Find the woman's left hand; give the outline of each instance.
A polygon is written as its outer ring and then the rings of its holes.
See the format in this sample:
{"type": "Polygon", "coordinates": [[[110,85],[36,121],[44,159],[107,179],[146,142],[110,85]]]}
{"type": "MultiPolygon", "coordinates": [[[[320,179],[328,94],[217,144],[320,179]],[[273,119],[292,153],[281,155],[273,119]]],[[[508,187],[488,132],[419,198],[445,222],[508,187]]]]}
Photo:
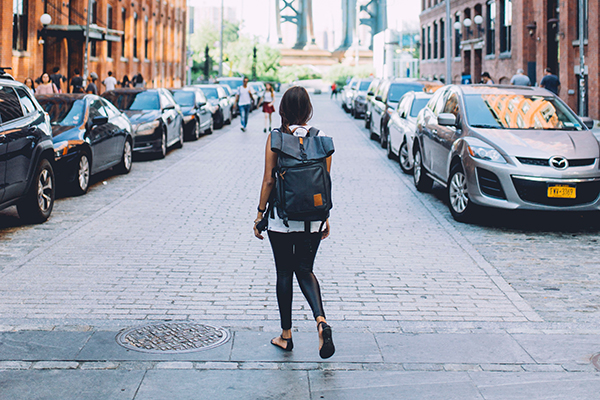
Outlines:
{"type": "Polygon", "coordinates": [[[330,234],[330,225],[328,220],[327,219],[325,226],[325,227],[322,232],[322,240],[326,239],[330,234]]]}

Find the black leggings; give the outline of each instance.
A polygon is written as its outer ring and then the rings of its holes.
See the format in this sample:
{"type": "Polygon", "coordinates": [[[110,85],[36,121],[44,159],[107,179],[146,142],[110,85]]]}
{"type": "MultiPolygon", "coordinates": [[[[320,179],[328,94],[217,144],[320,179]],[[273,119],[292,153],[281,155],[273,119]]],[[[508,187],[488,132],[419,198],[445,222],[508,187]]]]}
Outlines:
{"type": "Polygon", "coordinates": [[[293,276],[295,272],[299,285],[312,310],[315,319],[320,316],[325,317],[319,284],[313,272],[313,265],[317,250],[321,240],[321,233],[308,233],[302,232],[282,233],[267,231],[273,251],[277,274],[276,290],[279,308],[282,329],[287,330],[291,329],[292,325],[293,276]]]}

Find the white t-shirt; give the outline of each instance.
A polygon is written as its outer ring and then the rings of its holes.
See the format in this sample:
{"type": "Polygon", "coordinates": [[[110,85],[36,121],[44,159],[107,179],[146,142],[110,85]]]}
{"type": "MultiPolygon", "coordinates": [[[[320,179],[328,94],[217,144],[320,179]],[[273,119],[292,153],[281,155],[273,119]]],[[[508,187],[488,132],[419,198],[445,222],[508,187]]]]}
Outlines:
{"type": "Polygon", "coordinates": [[[112,77],[114,76],[108,76],[103,82],[105,86],[107,91],[115,89],[117,82],[116,78],[112,77]]]}
{"type": "Polygon", "coordinates": [[[247,105],[252,104],[252,99],[251,101],[250,92],[254,97],[255,93],[249,85],[245,88],[242,86],[240,86],[237,91],[237,94],[239,97],[238,101],[238,105],[247,105]]]}
{"type": "Polygon", "coordinates": [[[265,91],[264,100],[265,103],[269,103],[273,101],[273,96],[269,90],[265,91]]]}
{"type": "MultiPolygon", "coordinates": [[[[274,208],[273,212],[274,218],[272,218],[269,214],[268,229],[270,231],[282,233],[301,232],[305,231],[304,221],[293,221],[289,220],[288,223],[289,227],[286,227],[282,219],[278,215],[276,206],[274,208]]],[[[302,137],[306,136],[311,126],[307,125],[302,126],[292,125],[289,128],[295,136],[302,137]]],[[[321,227],[322,221],[311,221],[310,233],[314,233],[319,232],[319,228],[321,227]]],[[[323,229],[325,229],[325,224],[323,224],[323,229]]],[[[319,135],[323,134],[320,130],[319,135]]]]}

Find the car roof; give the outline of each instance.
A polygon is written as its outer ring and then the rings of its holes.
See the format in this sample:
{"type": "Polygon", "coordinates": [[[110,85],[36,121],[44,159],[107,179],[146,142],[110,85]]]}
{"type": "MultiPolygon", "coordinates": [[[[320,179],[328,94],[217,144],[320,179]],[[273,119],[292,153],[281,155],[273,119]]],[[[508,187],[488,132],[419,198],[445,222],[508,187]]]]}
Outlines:
{"type": "Polygon", "coordinates": [[[77,94],[69,93],[62,93],[60,94],[53,94],[35,95],[36,99],[41,100],[60,99],[64,101],[68,100],[74,102],[74,101],[88,97],[97,96],[92,94],[75,93],[77,94]]]}
{"type": "Polygon", "coordinates": [[[507,93],[529,95],[542,95],[547,96],[550,92],[545,89],[537,87],[522,86],[504,85],[499,84],[495,85],[478,84],[472,85],[451,85],[461,90],[465,94],[480,94],[484,93],[488,94],[501,93],[507,93]]]}
{"type": "Polygon", "coordinates": [[[158,91],[161,89],[159,88],[118,88],[120,89],[116,89],[104,92],[103,94],[112,93],[120,94],[123,93],[127,93],[129,94],[134,93],[138,93],[146,91],[158,91]]]}

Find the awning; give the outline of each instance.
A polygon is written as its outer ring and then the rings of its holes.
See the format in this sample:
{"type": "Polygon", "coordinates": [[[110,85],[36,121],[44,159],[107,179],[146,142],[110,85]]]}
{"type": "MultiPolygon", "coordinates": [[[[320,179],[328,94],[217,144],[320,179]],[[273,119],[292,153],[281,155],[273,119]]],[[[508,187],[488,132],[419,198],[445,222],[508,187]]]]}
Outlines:
{"type": "MultiPolygon", "coordinates": [[[[81,39],[85,39],[86,35],[86,25],[48,25],[41,30],[42,36],[55,37],[61,37],[81,39]]],[[[120,42],[124,32],[122,31],[100,27],[94,24],[90,25],[89,36],[90,39],[111,41],[116,42],[120,42]]]]}

